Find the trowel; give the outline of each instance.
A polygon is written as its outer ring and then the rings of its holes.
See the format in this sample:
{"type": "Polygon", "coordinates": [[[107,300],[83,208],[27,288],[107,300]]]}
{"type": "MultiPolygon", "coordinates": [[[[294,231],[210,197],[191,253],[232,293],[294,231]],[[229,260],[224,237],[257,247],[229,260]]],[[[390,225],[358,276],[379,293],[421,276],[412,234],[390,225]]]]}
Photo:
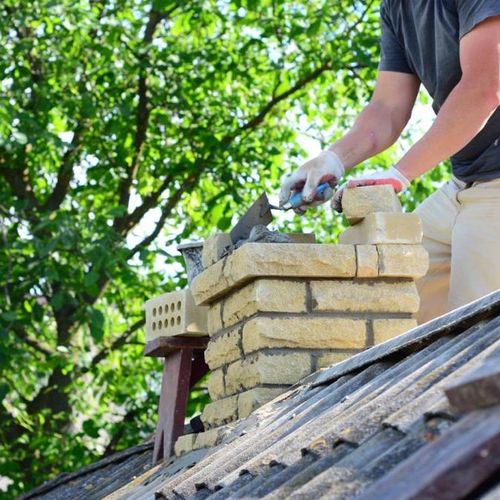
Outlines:
{"type": "MultiPolygon", "coordinates": [[[[240,240],[248,238],[253,227],[257,225],[262,225],[266,226],[271,222],[273,218],[271,210],[278,210],[285,211],[297,208],[303,205],[303,201],[302,192],[297,192],[282,206],[271,205],[266,194],[262,194],[235,226],[229,234],[234,245],[240,240]]],[[[398,180],[392,179],[374,179],[360,181],[352,180],[347,183],[348,188],[367,186],[384,185],[391,185],[397,193],[402,187],[398,180]]],[[[322,183],[316,189],[315,200],[322,200],[326,190],[330,187],[328,183],[322,183]]]]}
{"type": "Polygon", "coordinates": [[[252,205],[230,232],[230,237],[234,246],[239,240],[247,240],[253,227],[257,225],[262,225],[267,226],[272,221],[273,217],[271,211],[271,206],[267,196],[264,192],[252,205]]]}
{"type": "MultiPolygon", "coordinates": [[[[281,207],[270,204],[267,195],[263,193],[233,228],[230,233],[232,243],[235,244],[240,240],[248,238],[253,227],[257,225],[262,225],[266,226],[271,222],[273,218],[271,210],[278,210],[285,211],[300,207],[303,203],[302,192],[297,192],[281,207]]],[[[315,199],[320,200],[326,190],[329,187],[328,182],[317,186],[315,199]]]]}

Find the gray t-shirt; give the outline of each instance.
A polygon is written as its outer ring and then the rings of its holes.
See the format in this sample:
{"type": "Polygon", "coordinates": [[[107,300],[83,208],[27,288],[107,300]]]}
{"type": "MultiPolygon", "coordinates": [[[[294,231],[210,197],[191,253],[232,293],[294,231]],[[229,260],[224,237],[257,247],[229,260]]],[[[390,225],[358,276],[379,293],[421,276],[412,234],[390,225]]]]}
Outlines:
{"type": "MultiPolygon", "coordinates": [[[[382,29],[380,70],[410,73],[417,75],[433,99],[433,109],[437,113],[451,92],[460,80],[462,75],[459,57],[459,40],[479,23],[491,17],[500,15],[500,0],[382,0],[381,11],[382,29]]],[[[452,162],[454,175],[465,182],[472,182],[478,180],[489,180],[500,177],[500,106],[481,132],[464,148],[452,157],[452,162]]]]}

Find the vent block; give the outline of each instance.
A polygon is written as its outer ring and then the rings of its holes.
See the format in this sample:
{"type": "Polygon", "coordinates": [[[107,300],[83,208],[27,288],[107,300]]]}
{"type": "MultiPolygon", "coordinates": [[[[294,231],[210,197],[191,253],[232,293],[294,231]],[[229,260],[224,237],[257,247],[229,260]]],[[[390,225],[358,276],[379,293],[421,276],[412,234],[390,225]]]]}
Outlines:
{"type": "Polygon", "coordinates": [[[146,302],[144,306],[146,315],[146,341],[148,342],[159,337],[186,336],[207,336],[207,307],[195,305],[191,292],[188,288],[180,291],[170,292],[151,299],[146,302]]]}

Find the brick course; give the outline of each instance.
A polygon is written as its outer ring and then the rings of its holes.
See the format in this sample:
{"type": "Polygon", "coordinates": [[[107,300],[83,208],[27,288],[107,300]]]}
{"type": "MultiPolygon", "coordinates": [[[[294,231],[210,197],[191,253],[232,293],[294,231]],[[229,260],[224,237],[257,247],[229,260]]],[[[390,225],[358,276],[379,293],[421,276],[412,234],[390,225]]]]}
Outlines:
{"type": "Polygon", "coordinates": [[[340,235],[339,239],[340,243],[347,244],[421,244],[423,233],[421,221],[417,214],[399,213],[379,213],[370,213],[358,224],[349,228],[340,235]]]}
{"type": "Polygon", "coordinates": [[[212,401],[217,400],[224,397],[226,391],[225,388],[224,378],[224,374],[222,369],[218,369],[213,371],[209,375],[207,385],[208,390],[210,397],[212,401]]]}
{"type": "Polygon", "coordinates": [[[241,356],[240,348],[241,334],[237,327],[232,330],[221,335],[217,338],[212,340],[205,351],[205,360],[211,370],[215,370],[225,364],[227,364],[240,358],[241,356]]]}
{"type": "Polygon", "coordinates": [[[417,326],[417,321],[414,319],[377,319],[373,321],[374,345],[384,342],[410,330],[417,326]]]}
{"type": "Polygon", "coordinates": [[[259,385],[292,385],[302,378],[311,373],[311,358],[309,354],[300,352],[292,352],[285,354],[272,354],[260,352],[256,356],[237,361],[228,366],[225,381],[227,395],[234,394],[243,390],[251,389],[259,385]]]}
{"type": "Polygon", "coordinates": [[[311,287],[314,304],[314,311],[361,312],[391,313],[395,312],[414,313],[418,311],[420,301],[416,286],[413,281],[393,282],[359,280],[355,281],[315,281],[311,283],[311,287]]]}
{"type": "Polygon", "coordinates": [[[202,414],[202,420],[206,428],[210,428],[217,427],[237,419],[238,415],[238,396],[236,395],[218,400],[207,405],[205,407],[202,414]]]}
{"type": "Polygon", "coordinates": [[[249,353],[266,348],[324,349],[340,348],[341,349],[364,348],[366,336],[366,320],[362,319],[304,316],[298,317],[276,318],[261,317],[250,320],[243,328],[243,349],[245,353],[249,353]]]}
{"type": "Polygon", "coordinates": [[[209,336],[211,336],[219,331],[223,329],[222,316],[221,307],[222,309],[222,302],[218,302],[211,305],[207,308],[207,329],[209,336]]]}
{"type": "Polygon", "coordinates": [[[259,279],[245,286],[224,300],[223,313],[223,321],[224,327],[228,327],[258,312],[286,312],[295,313],[306,312],[305,283],[283,280],[277,280],[259,279]]]}
{"type": "Polygon", "coordinates": [[[266,403],[274,399],[283,393],[286,390],[282,388],[256,388],[239,394],[238,399],[238,415],[240,419],[246,417],[256,409],[266,403]]]}
{"type": "Polygon", "coordinates": [[[204,305],[214,301],[222,295],[228,295],[233,289],[257,278],[270,278],[275,277],[283,279],[310,278],[343,278],[356,277],[356,259],[354,245],[306,244],[293,243],[283,244],[248,243],[237,250],[232,254],[211,266],[194,279],[192,285],[192,291],[195,303],[204,305]]]}
{"type": "Polygon", "coordinates": [[[175,455],[178,457],[189,452],[193,449],[197,434],[188,434],[179,437],[176,442],[174,448],[175,455]]]}
{"type": "Polygon", "coordinates": [[[353,356],[352,352],[348,354],[346,353],[327,353],[319,356],[317,360],[317,369],[325,368],[343,361],[353,356]]]}

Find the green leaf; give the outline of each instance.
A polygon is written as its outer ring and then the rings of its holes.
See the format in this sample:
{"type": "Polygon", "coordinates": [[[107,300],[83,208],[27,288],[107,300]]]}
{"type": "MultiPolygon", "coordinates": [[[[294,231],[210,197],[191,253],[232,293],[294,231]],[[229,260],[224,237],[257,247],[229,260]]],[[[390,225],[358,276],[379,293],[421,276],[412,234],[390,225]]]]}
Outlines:
{"type": "Polygon", "coordinates": [[[176,1],[174,0],[153,0],[153,9],[159,12],[169,11],[176,5],[176,1]]]}
{"type": "Polygon", "coordinates": [[[127,213],[127,209],[126,207],[122,205],[118,205],[111,208],[108,212],[108,216],[113,217],[120,217],[126,214],[127,213]]]}
{"type": "Polygon", "coordinates": [[[104,330],[105,318],[103,314],[99,309],[93,308],[90,314],[90,333],[95,342],[101,342],[104,336],[104,330]]]}
{"type": "Polygon", "coordinates": [[[10,388],[8,384],[0,382],[0,404],[9,392],[10,388]]]}
{"type": "Polygon", "coordinates": [[[99,436],[99,428],[93,420],[87,420],[83,422],[82,427],[83,431],[89,436],[95,439],[99,436]]]}
{"type": "Polygon", "coordinates": [[[17,318],[17,312],[15,311],[10,311],[3,313],[1,316],[2,319],[7,322],[12,322],[16,320],[17,318]]]}
{"type": "Polygon", "coordinates": [[[61,309],[65,304],[65,296],[63,292],[57,292],[52,298],[51,303],[55,310],[57,311],[61,309]]]}

